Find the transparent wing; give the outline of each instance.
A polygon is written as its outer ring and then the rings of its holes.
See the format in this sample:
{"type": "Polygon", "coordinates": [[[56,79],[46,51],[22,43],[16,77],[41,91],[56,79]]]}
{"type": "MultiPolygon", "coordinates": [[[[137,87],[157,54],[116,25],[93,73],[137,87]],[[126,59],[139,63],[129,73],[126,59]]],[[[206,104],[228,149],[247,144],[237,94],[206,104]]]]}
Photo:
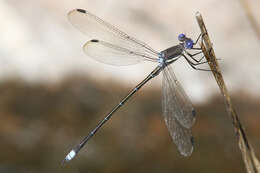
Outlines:
{"type": "Polygon", "coordinates": [[[112,65],[130,65],[138,63],[143,60],[154,61],[156,61],[152,58],[147,54],[136,52],[134,52],[130,50],[104,41],[96,40],[89,40],[83,47],[85,54],[100,62],[112,65]]]}
{"type": "Polygon", "coordinates": [[[167,93],[167,104],[166,104],[172,112],[173,116],[178,120],[180,124],[186,128],[191,128],[195,121],[196,112],[195,111],[190,100],[186,94],[184,90],[176,78],[176,77],[171,66],[168,66],[164,69],[163,74],[163,81],[164,93],[167,93]]]}
{"type": "Polygon", "coordinates": [[[132,37],[121,31],[112,25],[104,21],[96,16],[92,14],[87,11],[80,9],[74,9],[68,13],[68,17],[70,22],[77,28],[92,39],[96,39],[100,40],[125,48],[134,52],[137,52],[143,54],[147,54],[152,58],[155,60],[158,58],[158,52],[152,49],[151,47],[144,43],[132,37]]]}
{"type": "Polygon", "coordinates": [[[185,156],[190,156],[193,151],[193,139],[192,134],[190,128],[195,120],[193,113],[193,109],[187,97],[182,97],[185,96],[182,92],[184,92],[180,85],[179,85],[171,68],[169,66],[164,69],[163,74],[163,81],[162,88],[163,86],[162,103],[163,113],[165,122],[168,129],[173,140],[181,154],[185,156]]]}

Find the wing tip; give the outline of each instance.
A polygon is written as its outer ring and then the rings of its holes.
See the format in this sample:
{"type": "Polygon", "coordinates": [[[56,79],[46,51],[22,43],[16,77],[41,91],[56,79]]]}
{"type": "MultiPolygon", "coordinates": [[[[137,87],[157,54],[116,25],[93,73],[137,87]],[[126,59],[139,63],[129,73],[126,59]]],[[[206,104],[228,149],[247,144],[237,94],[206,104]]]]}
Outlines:
{"type": "MultiPolygon", "coordinates": [[[[194,139],[191,139],[191,141],[192,144],[189,150],[185,151],[183,151],[179,150],[181,155],[185,157],[190,157],[192,155],[194,148],[194,141],[192,141],[194,139]]],[[[193,138],[193,137],[192,136],[192,138],[193,138]]]]}
{"type": "Polygon", "coordinates": [[[89,41],[91,42],[98,42],[100,41],[96,39],[92,39],[92,40],[89,41]]]}
{"type": "Polygon", "coordinates": [[[193,117],[196,117],[196,113],[195,109],[192,109],[192,113],[191,111],[193,117]]]}
{"type": "Polygon", "coordinates": [[[195,141],[193,135],[192,137],[191,135],[190,140],[193,147],[195,143],[195,141]]]}
{"type": "Polygon", "coordinates": [[[82,9],[77,9],[75,10],[81,13],[86,13],[86,10],[82,9]]]}
{"type": "Polygon", "coordinates": [[[74,9],[70,11],[69,10],[68,15],[69,17],[73,15],[74,15],[75,12],[83,13],[83,14],[87,13],[87,11],[83,9],[74,9]]]}
{"type": "Polygon", "coordinates": [[[100,42],[100,41],[96,39],[94,39],[87,41],[83,46],[83,50],[85,50],[86,46],[87,46],[91,43],[96,43],[100,42]]]}

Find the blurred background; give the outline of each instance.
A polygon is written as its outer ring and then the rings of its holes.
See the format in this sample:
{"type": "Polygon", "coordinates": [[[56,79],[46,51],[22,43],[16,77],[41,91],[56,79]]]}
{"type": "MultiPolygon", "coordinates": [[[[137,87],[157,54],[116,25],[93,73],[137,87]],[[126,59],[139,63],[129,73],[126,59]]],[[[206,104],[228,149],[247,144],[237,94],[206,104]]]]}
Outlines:
{"type": "Polygon", "coordinates": [[[82,46],[89,38],[81,33],[71,25],[67,19],[67,13],[74,8],[81,8],[86,9],[131,35],[147,43],[155,49],[160,51],[178,43],[177,38],[178,33],[184,33],[192,38],[197,38],[200,32],[195,19],[195,14],[198,10],[203,16],[217,56],[228,88],[231,93],[234,104],[250,141],[258,157],[260,153],[260,115],[260,83],[259,52],[260,42],[259,31],[260,20],[255,17],[260,15],[260,2],[256,0],[233,0],[229,1],[219,0],[195,1],[167,0],[163,1],[149,0],[109,0],[105,1],[97,0],[52,1],[48,0],[1,0],[0,5],[0,16],[1,26],[0,32],[0,143],[1,152],[0,159],[0,172],[11,173],[18,172],[22,173],[47,172],[71,172],[75,173],[88,172],[184,172],[245,172],[244,166],[230,119],[227,115],[223,101],[215,81],[211,73],[195,71],[183,60],[178,61],[174,65],[176,75],[190,97],[197,112],[197,121],[193,128],[193,134],[195,138],[195,149],[191,157],[185,158],[180,155],[172,141],[163,120],[161,110],[161,76],[151,81],[119,111],[114,116],[89,142],[76,158],[63,168],[59,165],[72,147],[82,139],[126,93],[145,77],[157,65],[147,62],[130,66],[119,67],[107,65],[97,62],[86,56],[82,50],[82,46]]]}

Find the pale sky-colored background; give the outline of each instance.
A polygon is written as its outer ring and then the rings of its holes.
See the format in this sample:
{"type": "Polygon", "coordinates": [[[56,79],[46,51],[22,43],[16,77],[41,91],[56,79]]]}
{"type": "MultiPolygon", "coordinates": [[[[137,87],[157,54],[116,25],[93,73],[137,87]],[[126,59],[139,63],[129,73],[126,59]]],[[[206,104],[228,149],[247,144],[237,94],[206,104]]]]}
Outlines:
{"type": "MultiPolygon", "coordinates": [[[[259,52],[260,44],[248,20],[239,0],[198,0],[194,1],[172,0],[166,0],[162,1],[154,0],[71,0],[2,0],[0,4],[0,19],[1,23],[0,36],[0,81],[11,77],[18,76],[32,82],[56,82],[73,73],[84,74],[96,80],[104,81],[113,80],[119,81],[132,88],[147,75],[156,65],[149,62],[131,66],[117,67],[103,64],[95,61],[85,55],[82,50],[82,45],[89,39],[72,26],[67,19],[67,13],[74,8],[81,8],[89,11],[121,29],[130,35],[148,43],[155,49],[160,51],[178,43],[177,38],[178,33],[184,33],[193,38],[198,37],[199,31],[194,15],[198,11],[202,13],[210,36],[212,40],[217,57],[222,59],[220,63],[228,88],[232,92],[243,90],[253,95],[260,96],[260,59],[259,52]]],[[[204,101],[211,95],[219,92],[211,73],[194,71],[185,61],[181,60],[174,64],[176,75],[193,101],[204,101]]],[[[260,16],[260,1],[250,0],[248,2],[255,16],[260,16]]],[[[147,88],[160,86],[161,81],[158,77],[147,88]]],[[[260,26],[260,18],[258,21],[260,26]]]]}

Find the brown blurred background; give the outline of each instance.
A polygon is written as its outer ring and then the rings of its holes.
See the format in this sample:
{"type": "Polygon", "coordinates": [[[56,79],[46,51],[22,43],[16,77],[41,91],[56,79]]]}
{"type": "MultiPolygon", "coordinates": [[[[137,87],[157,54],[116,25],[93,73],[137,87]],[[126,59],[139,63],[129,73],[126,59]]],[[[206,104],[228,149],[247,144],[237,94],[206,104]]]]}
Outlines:
{"type": "MultiPolygon", "coordinates": [[[[152,1],[86,0],[66,1],[37,0],[39,1],[26,0],[22,1],[8,0],[0,2],[0,19],[1,23],[0,42],[0,138],[0,172],[10,173],[19,172],[23,173],[46,172],[189,172],[245,172],[244,167],[231,122],[225,111],[223,100],[211,73],[194,71],[183,61],[177,62],[174,66],[177,78],[180,80],[191,99],[197,112],[197,121],[193,129],[195,140],[195,150],[191,157],[185,158],[180,156],[167,131],[161,114],[161,81],[160,77],[152,81],[133,97],[96,135],[85,147],[73,161],[64,167],[59,166],[69,150],[81,140],[127,92],[139,82],[154,68],[155,64],[147,62],[132,66],[122,67],[115,67],[99,63],[85,56],[80,47],[89,39],[71,26],[67,19],[67,12],[75,8],[81,8],[86,9],[115,25],[130,34],[148,43],[154,48],[159,51],[178,43],[177,35],[183,32],[195,39],[200,32],[195,20],[195,11],[201,11],[212,39],[217,57],[221,59],[220,64],[228,87],[232,95],[232,99],[250,141],[258,157],[260,153],[260,125],[260,96],[259,92],[260,84],[259,80],[260,74],[258,50],[260,46],[256,28],[252,23],[245,5],[242,1],[219,1],[215,0],[201,1],[184,1],[178,0],[152,1]]],[[[259,1],[251,0],[245,2],[253,16],[259,24],[259,1]]]]}

